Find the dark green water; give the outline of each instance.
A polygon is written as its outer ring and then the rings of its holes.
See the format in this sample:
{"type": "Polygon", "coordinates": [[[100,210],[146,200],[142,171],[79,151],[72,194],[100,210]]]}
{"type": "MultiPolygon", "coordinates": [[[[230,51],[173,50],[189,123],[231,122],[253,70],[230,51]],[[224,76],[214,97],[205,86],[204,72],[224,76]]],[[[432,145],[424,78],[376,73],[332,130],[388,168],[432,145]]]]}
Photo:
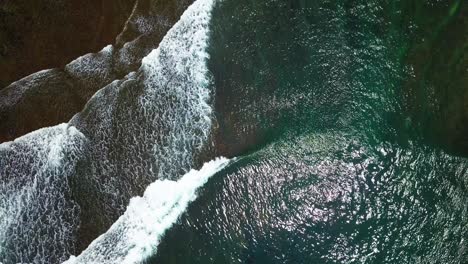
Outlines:
{"type": "Polygon", "coordinates": [[[463,129],[450,130],[453,124],[464,118],[463,100],[457,100],[457,95],[463,95],[466,83],[466,59],[463,55],[466,48],[466,4],[462,1],[435,2],[411,1],[372,1],[241,0],[219,2],[213,13],[210,68],[215,77],[218,119],[221,133],[228,136],[227,145],[246,144],[238,147],[243,154],[236,163],[215,176],[204,186],[196,200],[173,228],[169,230],[150,263],[468,263],[468,160],[454,155],[464,150],[463,143],[453,143],[464,136],[463,129]]]}

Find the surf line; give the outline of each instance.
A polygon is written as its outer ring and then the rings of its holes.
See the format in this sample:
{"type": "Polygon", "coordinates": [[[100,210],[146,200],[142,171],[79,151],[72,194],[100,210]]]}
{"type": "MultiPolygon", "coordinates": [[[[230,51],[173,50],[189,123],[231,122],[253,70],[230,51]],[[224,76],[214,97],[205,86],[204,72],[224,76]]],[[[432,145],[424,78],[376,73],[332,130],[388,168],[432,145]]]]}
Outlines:
{"type": "Polygon", "coordinates": [[[73,256],[64,263],[68,264],[89,263],[139,263],[156,253],[159,244],[165,233],[179,218],[183,214],[190,203],[196,199],[197,195],[197,190],[206,183],[208,179],[227,166],[232,161],[226,158],[218,158],[204,164],[200,170],[192,170],[187,173],[178,181],[164,180],[159,180],[151,184],[146,190],[142,197],[136,197],[132,198],[126,211],[111,227],[108,231],[93,241],[86,250],[81,253],[78,257],[73,256]]]}

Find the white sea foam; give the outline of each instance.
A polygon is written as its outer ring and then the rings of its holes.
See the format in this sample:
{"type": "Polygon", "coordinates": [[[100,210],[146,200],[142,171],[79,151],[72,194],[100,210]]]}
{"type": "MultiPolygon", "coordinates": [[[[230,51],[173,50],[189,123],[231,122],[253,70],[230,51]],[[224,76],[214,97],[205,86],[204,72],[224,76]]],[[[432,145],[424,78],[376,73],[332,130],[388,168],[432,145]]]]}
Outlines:
{"type": "MultiPolygon", "coordinates": [[[[171,135],[154,145],[152,155],[158,158],[159,177],[174,177],[180,167],[190,168],[193,163],[192,156],[206,144],[212,125],[212,107],[209,102],[211,91],[210,87],[211,75],[207,67],[209,30],[213,0],[198,0],[187,9],[178,21],[162,40],[159,47],[153,51],[142,60],[142,69],[145,75],[146,94],[138,98],[142,109],[158,109],[158,111],[149,115],[153,118],[153,124],[168,131],[172,131],[171,135]],[[176,162],[179,166],[174,166],[176,162]]],[[[151,138],[156,138],[159,136],[154,134],[151,138]]]]}
{"type": "Polygon", "coordinates": [[[73,246],[73,242],[76,238],[76,228],[79,224],[79,209],[77,204],[69,198],[71,192],[70,185],[70,178],[74,173],[76,165],[83,153],[86,138],[77,129],[66,124],[62,124],[54,127],[44,128],[19,138],[11,142],[0,144],[0,260],[9,260],[14,259],[23,263],[34,263],[55,262],[69,255],[73,246]],[[42,252],[49,252],[45,257],[42,252]]]}
{"type": "Polygon", "coordinates": [[[209,178],[228,164],[229,160],[224,158],[220,158],[204,164],[200,171],[192,170],[186,174],[178,181],[162,180],[152,183],[146,190],[143,197],[138,197],[132,198],[125,214],[118,219],[109,230],[94,241],[90,245],[79,257],[71,257],[65,264],[90,263],[139,263],[156,252],[157,247],[166,230],[171,227],[185,210],[189,203],[196,198],[196,190],[201,186],[206,183],[209,178]]]}
{"type": "MultiPolygon", "coordinates": [[[[209,34],[209,25],[213,0],[198,0],[188,8],[181,18],[167,34],[162,41],[160,46],[143,59],[140,71],[143,75],[144,90],[138,98],[139,108],[144,110],[143,117],[151,123],[145,124],[134,124],[135,132],[132,126],[127,127],[127,133],[131,135],[142,134],[142,125],[146,127],[156,126],[137,143],[153,146],[151,154],[157,162],[155,174],[160,179],[177,179],[181,168],[190,167],[193,163],[192,156],[206,144],[212,125],[212,109],[209,103],[210,93],[210,75],[206,65],[208,56],[207,49],[209,34]],[[170,131],[169,135],[161,139],[161,131],[170,131]]],[[[98,238],[78,257],[72,257],[65,263],[137,263],[154,253],[164,232],[173,224],[184,211],[190,201],[195,198],[195,191],[213,174],[227,164],[227,159],[219,159],[204,165],[200,171],[191,171],[178,181],[158,180],[147,188],[143,197],[133,198],[123,216],[119,218],[107,232],[98,238]]]]}
{"type": "MultiPolygon", "coordinates": [[[[36,131],[12,142],[0,145],[0,260],[6,262],[56,263],[69,257],[74,250],[78,229],[87,219],[80,219],[80,210],[89,210],[84,213],[94,214],[110,224],[123,213],[130,197],[142,192],[152,182],[158,179],[176,179],[193,167],[195,158],[207,144],[212,127],[211,78],[207,68],[209,25],[213,0],[198,0],[183,14],[180,20],[167,34],[156,50],[143,59],[141,68],[123,81],[115,81],[99,91],[88,103],[84,111],[78,114],[67,124],[36,131]],[[87,197],[91,197],[91,205],[78,208],[78,202],[88,203],[87,197]],[[83,189],[90,193],[82,194],[83,189]]],[[[165,194],[177,204],[177,208],[151,207],[150,217],[159,214],[158,210],[169,210],[167,217],[158,227],[161,232],[176,219],[190,199],[199,182],[169,182],[155,183],[163,189],[182,188],[165,194]]],[[[109,46],[103,49],[99,54],[84,56],[67,66],[65,71],[91,85],[94,79],[81,78],[87,74],[92,75],[101,67],[106,66],[112,56],[113,48],[109,46]],[[88,63],[90,56],[99,57],[92,65],[88,63]]],[[[119,220],[117,238],[108,232],[93,245],[108,250],[86,251],[104,257],[115,248],[115,244],[124,248],[130,240],[118,240],[127,237],[150,236],[150,233],[138,233],[127,220],[119,220]]],[[[123,258],[132,263],[132,259],[139,258],[141,251],[129,250],[123,258]]],[[[143,203],[145,198],[133,199],[130,208],[135,211],[126,214],[142,214],[134,204],[143,203]]],[[[89,263],[104,263],[99,260],[88,259],[84,253],[76,259],[89,263]]],[[[137,244],[139,250],[148,250],[158,243],[153,240],[148,246],[137,244]]],[[[148,199],[156,198],[152,191],[148,191],[148,199]]],[[[143,228],[148,221],[141,220],[143,228]]],[[[113,76],[103,71],[104,76],[113,76]]]]}
{"type": "Polygon", "coordinates": [[[92,207],[98,208],[105,222],[112,223],[124,212],[129,199],[137,193],[143,192],[148,185],[159,179],[176,179],[193,167],[198,156],[208,144],[213,123],[211,75],[207,67],[209,30],[209,25],[213,0],[199,0],[190,6],[163,39],[158,47],[142,60],[142,66],[131,78],[111,84],[99,91],[88,103],[84,111],[73,118],[70,123],[78,127],[90,140],[89,162],[78,177],[86,181],[83,185],[99,187],[99,194],[92,207]]]}
{"type": "Polygon", "coordinates": [[[99,52],[95,53],[90,53],[77,58],[65,66],[65,72],[73,78],[77,80],[85,87],[92,86],[102,83],[102,80],[105,80],[104,83],[110,83],[114,77],[113,68],[113,56],[115,49],[112,45],[108,45],[99,52]]]}

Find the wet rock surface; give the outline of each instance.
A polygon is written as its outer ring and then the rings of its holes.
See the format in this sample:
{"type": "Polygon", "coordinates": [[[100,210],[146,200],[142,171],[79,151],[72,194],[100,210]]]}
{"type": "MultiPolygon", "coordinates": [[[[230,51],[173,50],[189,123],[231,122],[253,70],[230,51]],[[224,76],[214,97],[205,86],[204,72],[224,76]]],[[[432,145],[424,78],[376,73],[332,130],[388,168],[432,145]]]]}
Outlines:
{"type": "MultiPolygon", "coordinates": [[[[63,67],[39,71],[11,84],[0,91],[0,142],[9,141],[40,128],[69,121],[74,115],[81,112],[71,123],[78,126],[92,141],[104,132],[98,125],[107,120],[112,124],[110,138],[115,136],[117,141],[121,140],[119,126],[110,119],[98,122],[90,117],[89,124],[76,125],[76,120],[88,120],[89,108],[97,107],[95,114],[100,117],[108,105],[96,105],[91,98],[101,88],[118,86],[127,87],[126,91],[132,95],[138,94],[141,87],[132,87],[130,79],[135,78],[133,72],[138,70],[144,57],[157,47],[170,28],[178,21],[180,16],[193,1],[192,0],[168,1],[139,0],[135,4],[122,31],[112,45],[107,46],[100,51],[80,56],[63,67]],[[119,79],[127,80],[125,86],[119,79]]],[[[99,235],[106,231],[122,212],[131,196],[141,195],[146,186],[154,180],[155,174],[147,169],[130,172],[136,174],[131,183],[122,180],[123,189],[127,190],[132,185],[133,190],[117,198],[108,196],[111,202],[121,204],[123,208],[109,207],[106,214],[96,204],[96,195],[102,191],[96,189],[96,182],[89,182],[90,175],[96,171],[90,171],[83,163],[85,162],[107,166],[94,157],[92,163],[85,154],[83,160],[76,166],[76,174],[70,183],[73,196],[80,208],[80,227],[77,231],[77,237],[72,254],[78,254],[84,249],[99,235]]],[[[104,181],[114,181],[123,179],[116,173],[100,174],[95,180],[104,181]]],[[[109,155],[114,159],[118,159],[127,152],[120,142],[117,149],[113,149],[109,155]]],[[[98,157],[105,155],[107,149],[97,143],[94,149],[98,157]]],[[[127,114],[128,101],[119,101],[123,117],[127,114]]],[[[155,129],[149,129],[148,133],[157,133],[155,129]]],[[[134,133],[145,133],[140,128],[134,133]]],[[[139,161],[141,157],[134,154],[135,159],[139,161]]],[[[102,90],[104,94],[112,88],[102,90]]],[[[105,95],[108,100],[114,97],[105,95]]],[[[121,165],[116,171],[123,170],[121,165]]],[[[147,118],[142,122],[149,122],[147,118]]]]}
{"type": "MultiPolygon", "coordinates": [[[[95,92],[115,80],[124,78],[127,74],[138,69],[141,64],[142,58],[159,45],[159,43],[166,33],[178,19],[189,4],[194,2],[190,0],[172,1],[138,0],[132,8],[131,14],[127,14],[127,20],[123,29],[117,37],[113,46],[108,46],[96,53],[91,53],[78,58],[63,67],[49,71],[42,71],[26,77],[12,84],[0,91],[0,142],[9,141],[39,128],[58,124],[69,120],[75,113],[79,112],[95,92]],[[72,98],[66,91],[62,93],[63,85],[74,91],[72,98]],[[60,75],[63,81],[58,81],[57,75],[60,75]]],[[[13,6],[12,3],[4,6],[13,6]]]]}
{"type": "Polygon", "coordinates": [[[0,3],[0,54],[0,87],[4,87],[14,81],[40,70],[57,67],[62,67],[71,60],[81,55],[91,52],[96,52],[106,45],[112,43],[116,36],[120,33],[132,10],[135,0],[120,0],[116,1],[108,0],[60,0],[56,1],[40,0],[31,1],[23,0],[7,0],[0,3]]]}

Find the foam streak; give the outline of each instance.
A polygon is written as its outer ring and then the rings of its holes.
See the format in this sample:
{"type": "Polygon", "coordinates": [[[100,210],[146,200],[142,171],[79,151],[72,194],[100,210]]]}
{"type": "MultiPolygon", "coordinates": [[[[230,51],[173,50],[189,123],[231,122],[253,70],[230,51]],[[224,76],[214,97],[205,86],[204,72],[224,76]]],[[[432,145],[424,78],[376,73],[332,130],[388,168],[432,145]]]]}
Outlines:
{"type": "Polygon", "coordinates": [[[229,160],[224,158],[220,158],[204,164],[200,171],[192,170],[183,176],[179,181],[159,180],[151,184],[146,190],[143,197],[136,197],[132,199],[124,215],[119,218],[107,232],[98,238],[78,257],[71,257],[65,264],[90,263],[139,263],[148,257],[155,253],[156,249],[166,230],[171,227],[185,210],[189,203],[196,198],[196,190],[205,183],[209,178],[228,164],[229,160]]]}

